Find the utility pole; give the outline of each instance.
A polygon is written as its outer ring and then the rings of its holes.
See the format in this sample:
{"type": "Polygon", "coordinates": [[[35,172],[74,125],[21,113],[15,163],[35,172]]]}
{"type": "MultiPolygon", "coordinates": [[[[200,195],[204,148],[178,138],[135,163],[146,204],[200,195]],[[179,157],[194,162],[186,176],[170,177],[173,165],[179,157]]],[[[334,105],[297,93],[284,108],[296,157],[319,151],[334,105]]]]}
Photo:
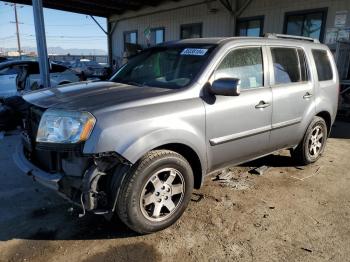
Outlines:
{"type": "Polygon", "coordinates": [[[17,8],[16,4],[14,4],[15,19],[16,27],[16,31],[17,39],[18,49],[19,55],[21,58],[21,46],[20,42],[19,27],[18,17],[17,12],[17,8]]]}

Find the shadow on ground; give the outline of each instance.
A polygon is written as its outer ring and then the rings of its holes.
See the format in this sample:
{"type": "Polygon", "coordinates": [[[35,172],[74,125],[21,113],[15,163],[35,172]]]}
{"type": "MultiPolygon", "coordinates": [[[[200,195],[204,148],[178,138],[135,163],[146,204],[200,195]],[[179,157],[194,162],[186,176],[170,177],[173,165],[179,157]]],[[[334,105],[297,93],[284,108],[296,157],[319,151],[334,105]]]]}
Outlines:
{"type": "Polygon", "coordinates": [[[258,167],[262,166],[275,167],[295,167],[296,165],[295,161],[292,158],[289,154],[287,155],[281,155],[273,154],[245,163],[240,165],[240,166],[249,167],[258,167]]]}
{"type": "Polygon", "coordinates": [[[111,221],[107,221],[104,217],[91,214],[87,214],[84,218],[78,218],[78,210],[74,210],[73,212],[67,212],[71,207],[64,204],[59,204],[48,207],[44,207],[32,210],[23,218],[23,222],[16,226],[12,223],[12,229],[4,230],[0,233],[0,241],[5,241],[17,238],[17,239],[38,240],[90,240],[107,239],[128,238],[138,236],[138,234],[128,229],[119,219],[114,219],[111,221]]]}
{"type": "Polygon", "coordinates": [[[348,123],[344,121],[338,121],[333,125],[330,137],[332,138],[345,139],[350,139],[350,127],[349,123],[348,123]]]}

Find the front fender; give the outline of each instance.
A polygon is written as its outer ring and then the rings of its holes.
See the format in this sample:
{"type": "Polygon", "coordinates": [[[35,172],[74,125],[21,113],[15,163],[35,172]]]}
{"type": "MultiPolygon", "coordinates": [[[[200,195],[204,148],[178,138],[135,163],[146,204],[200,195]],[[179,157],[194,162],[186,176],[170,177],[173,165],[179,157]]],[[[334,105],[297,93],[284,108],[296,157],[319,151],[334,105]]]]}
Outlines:
{"type": "Polygon", "coordinates": [[[191,148],[198,156],[201,162],[204,171],[207,165],[205,134],[205,115],[202,101],[198,99],[194,99],[174,103],[165,103],[161,105],[148,106],[141,109],[128,109],[122,112],[108,114],[104,113],[101,117],[97,116],[97,123],[91,136],[84,146],[84,153],[89,154],[93,154],[105,152],[116,152],[130,162],[134,163],[149,151],[155,148],[168,144],[182,144],[191,148]],[[158,112],[162,112],[161,116],[154,116],[161,114],[158,112]]]}
{"type": "Polygon", "coordinates": [[[160,146],[173,143],[186,145],[195,151],[199,158],[203,167],[206,167],[206,148],[204,136],[198,133],[191,127],[183,123],[181,124],[174,124],[182,127],[181,128],[165,127],[142,133],[135,132],[136,127],[133,128],[129,127],[125,131],[110,129],[112,130],[104,130],[99,133],[98,139],[91,139],[99,142],[95,143],[87,143],[84,148],[84,153],[99,153],[112,151],[116,152],[130,162],[134,163],[151,150],[160,146]],[[188,127],[185,130],[184,127],[188,127]]]}
{"type": "Polygon", "coordinates": [[[164,145],[173,143],[186,145],[194,150],[198,156],[201,162],[203,168],[206,167],[206,151],[205,140],[201,140],[196,134],[185,130],[177,129],[172,129],[168,128],[168,129],[157,130],[142,137],[137,140],[124,149],[120,154],[127,159],[132,163],[134,163],[144,155],[148,152],[153,149],[164,145]]]}

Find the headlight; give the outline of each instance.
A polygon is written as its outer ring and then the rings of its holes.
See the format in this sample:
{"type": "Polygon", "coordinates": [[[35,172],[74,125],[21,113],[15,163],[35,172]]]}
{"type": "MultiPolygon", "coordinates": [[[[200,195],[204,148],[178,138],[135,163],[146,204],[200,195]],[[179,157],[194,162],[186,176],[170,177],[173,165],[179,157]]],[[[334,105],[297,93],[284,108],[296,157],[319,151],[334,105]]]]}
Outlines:
{"type": "Polygon", "coordinates": [[[38,131],[36,140],[37,142],[54,143],[64,143],[71,144],[83,141],[86,141],[89,137],[95,124],[96,120],[93,115],[87,112],[80,112],[59,110],[55,110],[49,109],[43,115],[41,119],[38,131]]]}

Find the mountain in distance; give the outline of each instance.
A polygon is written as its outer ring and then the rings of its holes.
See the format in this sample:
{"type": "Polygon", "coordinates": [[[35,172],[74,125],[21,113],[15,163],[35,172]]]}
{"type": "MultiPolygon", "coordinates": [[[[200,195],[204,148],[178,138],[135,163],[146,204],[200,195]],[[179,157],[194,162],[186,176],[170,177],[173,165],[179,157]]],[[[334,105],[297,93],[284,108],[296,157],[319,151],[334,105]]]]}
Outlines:
{"type": "MultiPolygon", "coordinates": [[[[48,54],[51,55],[68,55],[66,54],[75,55],[107,55],[106,51],[102,49],[85,49],[73,48],[65,49],[61,47],[48,47],[48,54]]],[[[36,54],[37,50],[35,47],[26,47],[26,46],[21,48],[23,52],[28,53],[35,52],[36,54]]],[[[4,48],[0,47],[0,52],[17,51],[17,48],[4,48]]]]}

